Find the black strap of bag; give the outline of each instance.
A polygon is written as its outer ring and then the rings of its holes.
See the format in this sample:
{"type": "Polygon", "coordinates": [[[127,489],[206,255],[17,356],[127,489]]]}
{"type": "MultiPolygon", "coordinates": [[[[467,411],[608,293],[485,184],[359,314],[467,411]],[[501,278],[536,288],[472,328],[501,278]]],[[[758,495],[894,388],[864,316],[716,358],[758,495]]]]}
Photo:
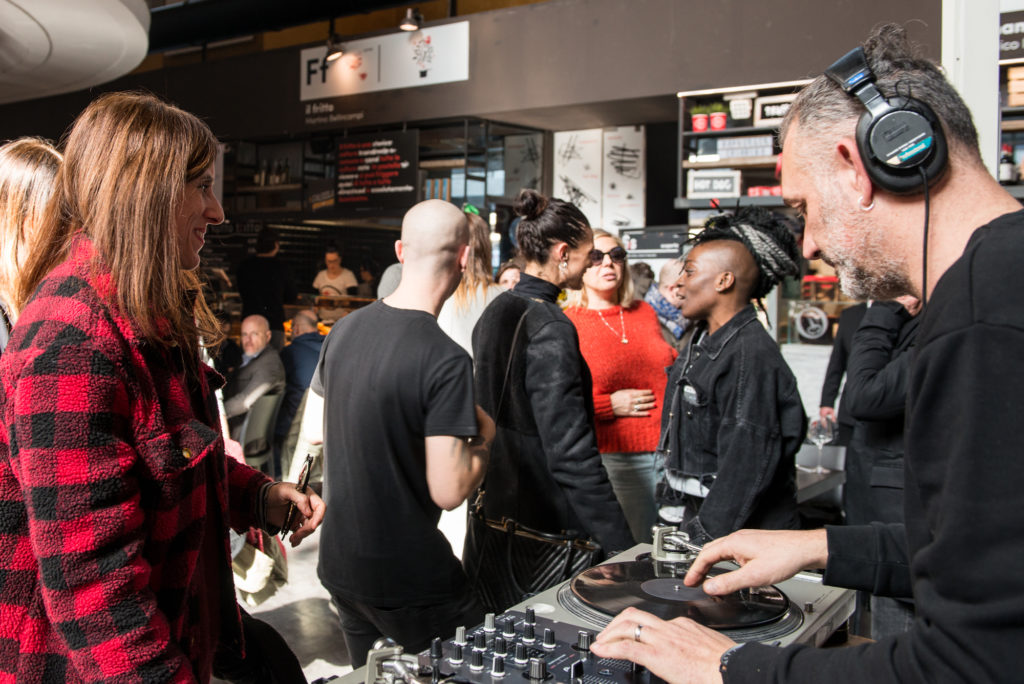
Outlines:
{"type": "MultiPolygon", "coordinates": [[[[474,518],[486,535],[487,531],[500,532],[503,540],[501,576],[510,584],[515,596],[506,596],[497,602],[507,604],[500,607],[502,609],[574,575],[597,562],[601,553],[601,547],[593,541],[562,533],[545,532],[523,525],[512,518],[504,517],[499,521],[487,519],[483,505],[485,490],[481,487],[469,509],[469,515],[474,518]]],[[[498,422],[508,391],[513,362],[520,347],[519,341],[520,333],[529,311],[535,304],[530,300],[525,300],[526,307],[516,323],[494,419],[498,422]]],[[[513,475],[506,487],[512,500],[518,500],[520,453],[514,450],[508,454],[513,475]]],[[[480,572],[489,560],[495,560],[492,555],[496,550],[485,540],[481,540],[479,551],[483,557],[477,563],[473,584],[477,586],[480,572]]]]}

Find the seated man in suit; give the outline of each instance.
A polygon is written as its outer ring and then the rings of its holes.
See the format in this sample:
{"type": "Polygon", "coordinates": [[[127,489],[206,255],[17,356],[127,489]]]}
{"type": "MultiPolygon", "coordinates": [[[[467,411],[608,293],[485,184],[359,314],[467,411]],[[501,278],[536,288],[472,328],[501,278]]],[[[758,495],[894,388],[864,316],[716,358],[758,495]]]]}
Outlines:
{"type": "Polygon", "coordinates": [[[225,402],[225,411],[233,439],[237,437],[237,433],[243,422],[246,413],[255,402],[264,394],[281,392],[285,385],[285,372],[283,364],[276,350],[270,346],[271,333],[267,319],[260,315],[252,315],[243,319],[241,327],[241,340],[243,352],[242,364],[229,378],[224,390],[225,402]]]}

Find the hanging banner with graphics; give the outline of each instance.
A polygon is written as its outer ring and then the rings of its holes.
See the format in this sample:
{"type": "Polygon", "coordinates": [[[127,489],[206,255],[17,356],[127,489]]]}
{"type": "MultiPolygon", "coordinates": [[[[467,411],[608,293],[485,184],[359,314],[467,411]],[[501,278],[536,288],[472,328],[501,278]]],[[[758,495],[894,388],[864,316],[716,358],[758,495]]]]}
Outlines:
{"type": "Polygon", "coordinates": [[[504,140],[504,170],[505,178],[504,197],[515,198],[522,188],[541,189],[541,169],[543,145],[543,135],[539,133],[506,136],[504,140]]]}
{"type": "Polygon", "coordinates": [[[625,126],[603,130],[603,160],[602,227],[610,232],[617,232],[623,228],[645,226],[645,139],[643,126],[625,126]]]}
{"type": "Polygon", "coordinates": [[[586,130],[554,132],[554,196],[570,202],[579,208],[587,218],[592,227],[602,227],[602,151],[603,133],[602,129],[590,129],[586,130]]]}
{"type": "Polygon", "coordinates": [[[340,59],[329,63],[325,61],[326,45],[303,49],[300,54],[300,101],[307,101],[384,90],[414,87],[469,79],[469,22],[459,22],[410,32],[396,33],[344,43],[345,52],[340,59]]]}

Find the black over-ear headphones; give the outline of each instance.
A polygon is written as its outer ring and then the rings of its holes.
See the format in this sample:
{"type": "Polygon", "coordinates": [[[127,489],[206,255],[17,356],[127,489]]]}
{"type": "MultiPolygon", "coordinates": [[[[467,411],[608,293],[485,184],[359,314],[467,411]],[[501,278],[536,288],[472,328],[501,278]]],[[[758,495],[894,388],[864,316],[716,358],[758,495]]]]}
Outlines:
{"type": "Polygon", "coordinates": [[[908,97],[897,97],[887,100],[874,84],[875,76],[868,65],[863,49],[858,47],[845,55],[827,69],[824,73],[840,86],[843,91],[859,99],[867,110],[859,119],[856,131],[856,142],[870,179],[880,187],[894,194],[911,194],[923,191],[922,170],[928,187],[942,176],[947,166],[948,150],[943,130],[933,110],[924,102],[908,97]]]}

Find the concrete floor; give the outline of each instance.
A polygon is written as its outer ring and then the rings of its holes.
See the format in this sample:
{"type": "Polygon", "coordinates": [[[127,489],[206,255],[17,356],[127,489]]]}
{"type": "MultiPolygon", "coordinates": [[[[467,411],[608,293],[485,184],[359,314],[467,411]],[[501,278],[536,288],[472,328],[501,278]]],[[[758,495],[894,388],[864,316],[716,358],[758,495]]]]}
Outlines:
{"type": "Polygon", "coordinates": [[[294,550],[286,543],[289,580],[271,597],[257,607],[243,605],[251,613],[275,627],[285,639],[298,658],[308,681],[332,675],[342,675],[352,670],[336,611],[330,601],[329,595],[319,582],[316,571],[320,534],[318,530],[294,550]]]}
{"type": "MultiPolygon", "coordinates": [[[[329,594],[320,583],[316,572],[320,535],[319,530],[293,549],[286,543],[289,581],[258,607],[245,606],[249,612],[275,627],[285,639],[295,653],[309,682],[333,675],[344,675],[352,670],[336,610],[331,603],[329,594]]],[[[452,544],[457,556],[461,558],[462,540],[465,533],[465,504],[457,510],[444,513],[439,526],[452,544]]],[[[222,680],[213,679],[215,684],[222,680]]]]}

